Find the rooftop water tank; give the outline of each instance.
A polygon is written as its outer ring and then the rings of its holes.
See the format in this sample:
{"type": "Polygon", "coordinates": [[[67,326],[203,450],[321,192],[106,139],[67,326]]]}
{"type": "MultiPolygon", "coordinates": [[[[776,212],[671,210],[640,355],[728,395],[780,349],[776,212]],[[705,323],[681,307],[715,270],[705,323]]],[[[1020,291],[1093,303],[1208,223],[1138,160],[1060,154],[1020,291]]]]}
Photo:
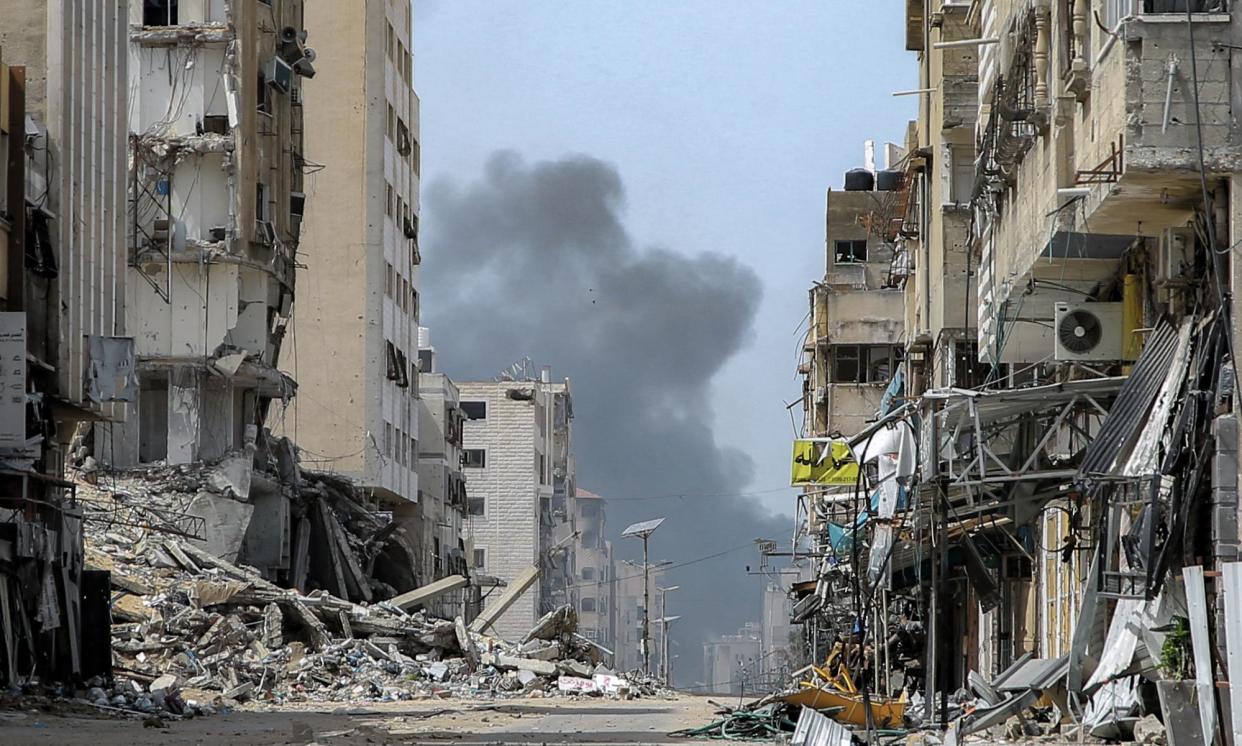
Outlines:
{"type": "Polygon", "coordinates": [[[846,191],[872,191],[874,188],[875,177],[870,171],[860,168],[848,170],[845,175],[844,186],[846,191]]]}
{"type": "Polygon", "coordinates": [[[876,175],[876,183],[875,187],[876,191],[897,191],[901,189],[904,175],[903,172],[896,170],[881,170],[876,175]]]}

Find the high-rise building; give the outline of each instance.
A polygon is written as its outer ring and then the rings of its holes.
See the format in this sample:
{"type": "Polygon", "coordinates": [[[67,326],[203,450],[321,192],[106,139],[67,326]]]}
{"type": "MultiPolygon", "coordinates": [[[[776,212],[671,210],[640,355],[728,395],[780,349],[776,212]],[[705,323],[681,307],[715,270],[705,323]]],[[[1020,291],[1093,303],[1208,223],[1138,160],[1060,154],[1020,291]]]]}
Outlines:
{"type": "Polygon", "coordinates": [[[570,436],[572,404],[568,380],[554,383],[546,367],[538,377],[522,376],[510,381],[459,382],[460,406],[464,415],[463,460],[467,493],[467,523],[472,542],[472,568],[510,583],[532,564],[540,567],[539,581],[504,612],[495,626],[495,632],[503,638],[519,638],[544,612],[575,600],[573,541],[574,475],[570,436]]]}
{"type": "Polygon", "coordinates": [[[418,346],[419,102],[412,87],[411,10],[410,0],[359,0],[355,2],[315,2],[306,4],[306,27],[316,32],[317,78],[305,95],[305,199],[308,211],[302,229],[296,320],[289,335],[290,365],[299,381],[298,398],[279,420],[278,428],[298,442],[304,463],[353,477],[390,505],[418,500],[418,346]]]}
{"type": "Polygon", "coordinates": [[[137,346],[140,394],[123,428],[108,429],[98,443],[100,455],[119,466],[160,461],[177,464],[209,460],[252,443],[273,401],[289,401],[297,385],[278,366],[293,299],[301,220],[304,216],[303,175],[309,168],[303,145],[302,82],[315,74],[300,0],[261,2],[185,2],[149,0],[129,6],[129,163],[128,201],[129,263],[125,302],[126,319],[137,346]]]}

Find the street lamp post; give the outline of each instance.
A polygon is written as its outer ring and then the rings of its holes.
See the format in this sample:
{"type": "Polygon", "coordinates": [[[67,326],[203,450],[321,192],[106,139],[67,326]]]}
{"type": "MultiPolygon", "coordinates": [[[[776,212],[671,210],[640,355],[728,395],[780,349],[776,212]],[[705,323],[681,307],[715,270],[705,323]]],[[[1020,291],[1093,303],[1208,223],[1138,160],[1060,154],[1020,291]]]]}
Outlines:
{"type": "Polygon", "coordinates": [[[643,670],[644,674],[650,675],[650,653],[649,646],[650,608],[649,567],[648,558],[648,540],[651,534],[662,524],[665,519],[660,518],[633,524],[625,529],[622,533],[623,538],[641,537],[643,544],[643,592],[644,596],[643,625],[641,645],[643,657],[643,670]]]}

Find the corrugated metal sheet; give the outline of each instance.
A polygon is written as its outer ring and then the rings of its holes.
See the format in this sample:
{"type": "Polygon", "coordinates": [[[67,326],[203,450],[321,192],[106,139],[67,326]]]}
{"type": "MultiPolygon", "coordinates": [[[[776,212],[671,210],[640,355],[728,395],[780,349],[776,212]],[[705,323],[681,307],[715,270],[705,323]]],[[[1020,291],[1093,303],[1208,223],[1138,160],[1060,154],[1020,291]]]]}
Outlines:
{"type": "Polygon", "coordinates": [[[1154,327],[1132,372],[1123,385],[1113,406],[1095,438],[1088,447],[1079,471],[1080,478],[1107,474],[1115,463],[1127,455],[1169,371],[1177,347],[1178,331],[1167,318],[1162,318],[1154,327]]]}
{"type": "Polygon", "coordinates": [[[797,723],[795,731],[790,742],[791,746],[849,746],[852,742],[852,737],[848,729],[835,721],[817,712],[809,707],[803,707],[797,723]]]}

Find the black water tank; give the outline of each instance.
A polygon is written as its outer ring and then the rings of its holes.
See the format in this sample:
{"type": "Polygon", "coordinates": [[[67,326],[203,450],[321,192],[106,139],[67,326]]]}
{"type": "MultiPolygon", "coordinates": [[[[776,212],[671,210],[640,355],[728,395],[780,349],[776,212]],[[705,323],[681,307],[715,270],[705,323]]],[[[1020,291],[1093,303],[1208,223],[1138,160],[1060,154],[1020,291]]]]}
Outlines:
{"type": "Polygon", "coordinates": [[[870,171],[860,168],[848,170],[845,175],[844,185],[845,191],[872,191],[874,187],[874,176],[870,171]]]}
{"type": "Polygon", "coordinates": [[[897,191],[901,189],[904,173],[897,170],[881,170],[876,175],[876,183],[875,187],[876,191],[897,191]]]}

